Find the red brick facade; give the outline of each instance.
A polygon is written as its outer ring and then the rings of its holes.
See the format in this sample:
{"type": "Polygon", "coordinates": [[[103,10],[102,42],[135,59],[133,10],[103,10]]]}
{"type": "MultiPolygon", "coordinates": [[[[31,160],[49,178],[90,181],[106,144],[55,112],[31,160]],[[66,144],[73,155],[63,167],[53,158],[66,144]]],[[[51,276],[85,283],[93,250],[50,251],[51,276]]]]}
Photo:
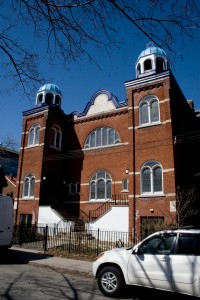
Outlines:
{"type": "MultiPolygon", "coordinates": [[[[175,216],[175,212],[169,207],[175,201],[176,185],[184,181],[181,177],[183,164],[188,153],[179,146],[178,150],[175,144],[175,136],[191,131],[192,124],[195,117],[194,112],[188,104],[181,92],[178,85],[170,71],[164,70],[160,74],[155,73],[147,77],[139,78],[125,83],[127,101],[122,105],[115,99],[108,99],[107,104],[114,103],[107,109],[97,109],[92,113],[87,113],[95,104],[95,94],[82,114],[67,115],[60,109],[52,105],[42,105],[24,113],[23,120],[23,128],[17,180],[17,191],[15,196],[16,206],[16,222],[20,223],[20,215],[27,214],[32,215],[32,220],[37,223],[39,205],[47,204],[60,206],[77,215],[89,215],[90,211],[96,209],[106,201],[90,201],[90,182],[93,175],[98,171],[104,171],[111,175],[112,183],[112,196],[119,198],[127,195],[129,210],[129,230],[137,235],[141,232],[142,218],[151,217],[162,217],[169,224],[175,216]],[[149,195],[141,193],[141,168],[148,161],[158,161],[162,168],[163,193],[149,195]],[[111,127],[117,132],[120,138],[120,143],[103,147],[84,148],[84,143],[91,132],[101,127],[111,127]],[[149,95],[158,98],[159,114],[159,122],[145,126],[140,126],[139,114],[140,100],[149,95]],[[29,173],[34,174],[35,180],[34,197],[28,200],[23,198],[23,188],[24,178],[29,173]],[[40,128],[39,145],[32,147],[27,147],[28,143],[29,130],[33,124],[38,124],[40,128]],[[62,146],[59,150],[51,147],[51,133],[53,125],[58,125],[62,134],[62,146]],[[68,187],[70,183],[80,183],[80,193],[68,194],[68,187]],[[128,179],[128,190],[122,190],[122,179],[128,179]]],[[[99,91],[96,96],[108,95],[108,91],[99,91]]],[[[191,171],[188,166],[188,179],[191,171]]]]}

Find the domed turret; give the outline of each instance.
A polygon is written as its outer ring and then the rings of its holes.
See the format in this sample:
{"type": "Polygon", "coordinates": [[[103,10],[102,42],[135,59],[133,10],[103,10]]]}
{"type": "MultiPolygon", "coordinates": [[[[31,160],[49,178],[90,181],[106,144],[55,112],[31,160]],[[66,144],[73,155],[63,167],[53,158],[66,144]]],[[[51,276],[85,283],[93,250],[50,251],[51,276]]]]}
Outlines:
{"type": "Polygon", "coordinates": [[[36,105],[50,105],[59,106],[60,108],[61,104],[62,95],[61,91],[57,85],[50,83],[49,83],[39,88],[39,89],[36,96],[36,105]]]}
{"type": "Polygon", "coordinates": [[[160,48],[155,46],[151,43],[148,43],[146,49],[142,51],[137,60],[136,65],[136,78],[138,78],[158,73],[165,71],[169,69],[168,62],[168,60],[165,52],[160,48]]]}

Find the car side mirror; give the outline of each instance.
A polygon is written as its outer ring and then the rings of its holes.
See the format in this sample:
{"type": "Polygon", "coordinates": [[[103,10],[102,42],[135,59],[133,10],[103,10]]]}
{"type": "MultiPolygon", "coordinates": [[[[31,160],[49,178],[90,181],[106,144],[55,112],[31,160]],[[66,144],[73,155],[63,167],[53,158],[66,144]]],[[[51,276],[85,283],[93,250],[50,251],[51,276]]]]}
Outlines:
{"type": "Polygon", "coordinates": [[[144,253],[140,250],[140,247],[136,247],[133,252],[133,253],[139,255],[144,253]]]}
{"type": "Polygon", "coordinates": [[[134,253],[137,254],[138,252],[138,248],[137,246],[134,250],[134,253]]]}
{"type": "Polygon", "coordinates": [[[136,247],[133,252],[135,254],[139,254],[140,250],[139,252],[139,247],[136,247]]]}

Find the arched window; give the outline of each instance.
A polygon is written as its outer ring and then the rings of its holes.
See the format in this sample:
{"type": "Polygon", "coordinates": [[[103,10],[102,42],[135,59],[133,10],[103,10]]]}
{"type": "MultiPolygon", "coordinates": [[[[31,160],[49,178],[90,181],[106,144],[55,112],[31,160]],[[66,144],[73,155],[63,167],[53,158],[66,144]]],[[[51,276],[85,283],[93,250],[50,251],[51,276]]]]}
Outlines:
{"type": "Polygon", "coordinates": [[[42,103],[43,98],[43,94],[41,92],[38,96],[38,103],[42,103]]]}
{"type": "Polygon", "coordinates": [[[33,174],[29,174],[24,178],[23,189],[23,198],[33,198],[34,196],[35,179],[34,175],[33,174]]]}
{"type": "Polygon", "coordinates": [[[137,69],[137,76],[141,74],[141,66],[142,65],[138,64],[137,69]]]}
{"type": "Polygon", "coordinates": [[[165,70],[166,69],[165,66],[165,61],[161,58],[156,58],[156,70],[159,72],[161,72],[165,70]]]}
{"type": "Polygon", "coordinates": [[[141,170],[141,194],[150,194],[163,193],[163,174],[161,165],[158,162],[154,161],[149,161],[144,164],[141,170]]]}
{"type": "Polygon", "coordinates": [[[56,95],[55,98],[55,104],[56,106],[60,106],[61,101],[61,97],[58,95],[56,95]]]}
{"type": "Polygon", "coordinates": [[[46,104],[51,105],[49,104],[53,104],[53,94],[51,93],[46,93],[45,100],[46,104]]]}
{"type": "Polygon", "coordinates": [[[151,95],[150,96],[146,96],[140,101],[139,108],[139,119],[140,125],[152,124],[153,123],[159,122],[160,118],[159,109],[159,105],[158,100],[155,96],[151,95]]]}
{"type": "Polygon", "coordinates": [[[29,131],[28,140],[28,146],[32,146],[39,145],[39,141],[40,127],[38,124],[33,124],[35,125],[32,125],[29,131]]]}
{"type": "Polygon", "coordinates": [[[151,59],[148,59],[144,61],[144,71],[147,71],[152,69],[152,64],[151,59]]]}
{"type": "Polygon", "coordinates": [[[62,135],[62,134],[61,130],[59,126],[56,125],[52,127],[51,134],[51,146],[58,149],[61,149],[62,135]]]}
{"type": "Polygon", "coordinates": [[[109,127],[99,127],[90,133],[85,142],[84,147],[85,148],[102,147],[107,145],[111,145],[115,144],[120,143],[120,139],[118,134],[113,128],[109,127]]]}
{"type": "Polygon", "coordinates": [[[122,182],[122,190],[128,190],[128,180],[127,179],[123,179],[122,182]]]}
{"type": "Polygon", "coordinates": [[[104,171],[101,171],[94,174],[90,182],[90,200],[104,200],[111,199],[112,193],[112,182],[111,177],[108,173],[104,171]]]}

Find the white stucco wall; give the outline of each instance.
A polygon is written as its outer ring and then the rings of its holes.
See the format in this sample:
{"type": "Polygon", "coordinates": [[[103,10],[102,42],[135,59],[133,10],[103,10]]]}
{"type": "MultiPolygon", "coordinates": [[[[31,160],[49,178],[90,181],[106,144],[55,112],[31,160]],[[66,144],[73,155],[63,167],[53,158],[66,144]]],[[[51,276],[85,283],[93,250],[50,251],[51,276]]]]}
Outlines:
{"type": "Polygon", "coordinates": [[[90,226],[89,226],[91,230],[96,230],[96,229],[108,231],[113,231],[128,232],[129,220],[128,207],[126,206],[115,206],[100,218],[95,221],[96,222],[90,223],[90,226]]]}
{"type": "Polygon", "coordinates": [[[115,109],[113,102],[108,100],[108,96],[105,94],[101,94],[96,97],[96,98],[93,105],[90,108],[87,114],[88,115],[90,115],[106,111],[109,111],[115,109]]]}
{"type": "Polygon", "coordinates": [[[39,209],[39,213],[38,222],[39,224],[46,223],[44,224],[53,223],[59,223],[57,222],[61,221],[61,217],[57,216],[59,215],[55,213],[50,206],[40,206],[39,209]]]}
{"type": "MultiPolygon", "coordinates": [[[[126,206],[114,206],[106,213],[94,222],[87,224],[87,230],[93,230],[95,231],[99,229],[100,231],[128,232],[129,220],[129,214],[128,207],[126,206]]],[[[49,206],[40,206],[39,209],[38,225],[40,226],[44,226],[48,225],[49,227],[58,229],[60,228],[64,228],[73,229],[74,227],[74,223],[70,221],[62,220],[62,217],[55,211],[49,206]]]]}
{"type": "Polygon", "coordinates": [[[44,226],[48,225],[49,227],[58,228],[56,229],[63,228],[68,228],[73,227],[73,223],[69,221],[69,222],[62,220],[62,217],[57,213],[49,206],[40,206],[39,208],[38,225],[40,226],[44,226]]]}

